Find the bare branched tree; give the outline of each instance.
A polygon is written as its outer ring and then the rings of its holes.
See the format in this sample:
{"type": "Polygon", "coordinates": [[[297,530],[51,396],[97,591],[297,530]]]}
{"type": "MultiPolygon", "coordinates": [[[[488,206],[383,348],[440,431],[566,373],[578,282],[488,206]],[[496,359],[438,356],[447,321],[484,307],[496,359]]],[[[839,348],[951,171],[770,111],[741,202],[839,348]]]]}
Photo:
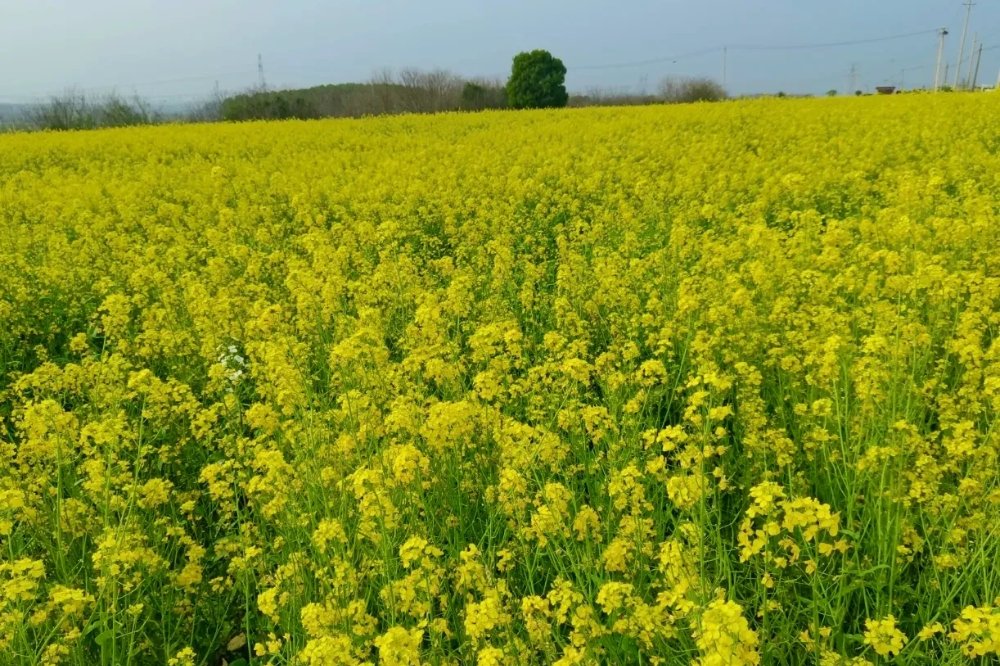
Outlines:
{"type": "Polygon", "coordinates": [[[159,119],[148,102],[136,95],[128,99],[113,92],[96,99],[89,98],[82,93],[71,89],[59,96],[54,96],[46,103],[36,107],[27,114],[28,125],[38,129],[68,130],[73,129],[91,129],[101,127],[116,127],[156,123],[159,119]]]}
{"type": "Polygon", "coordinates": [[[706,77],[669,77],[662,81],[659,90],[661,99],[668,103],[684,103],[704,101],[719,101],[727,98],[727,94],[724,88],[717,82],[706,77]]]}
{"type": "Polygon", "coordinates": [[[352,115],[393,113],[398,104],[395,88],[396,84],[394,75],[391,69],[384,68],[375,72],[370,79],[370,83],[372,91],[372,97],[370,109],[361,111],[352,115]]]}

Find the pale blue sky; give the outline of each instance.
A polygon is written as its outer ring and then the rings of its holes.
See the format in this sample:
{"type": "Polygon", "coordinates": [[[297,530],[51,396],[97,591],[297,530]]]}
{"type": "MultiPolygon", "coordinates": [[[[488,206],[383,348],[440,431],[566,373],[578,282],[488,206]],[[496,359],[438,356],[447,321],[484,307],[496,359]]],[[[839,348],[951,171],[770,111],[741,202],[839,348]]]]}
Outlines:
{"type": "MultiPolygon", "coordinates": [[[[856,65],[858,88],[884,84],[930,85],[938,40],[932,30],[947,26],[946,59],[955,67],[964,10],[960,0],[619,0],[507,0],[491,2],[463,0],[283,0],[0,0],[0,102],[25,102],[73,87],[96,92],[114,89],[160,101],[182,101],[208,95],[217,80],[222,90],[242,89],[255,83],[257,54],[262,53],[267,83],[273,87],[365,80],[380,68],[445,68],[464,75],[506,76],[514,53],[531,48],[547,48],[567,64],[570,91],[582,92],[597,86],[622,90],[651,90],[668,74],[723,76],[722,46],[729,45],[725,83],[732,92],[823,92],[830,88],[847,89],[851,64],[856,65]],[[927,34],[851,46],[789,50],[748,50],[737,45],[776,47],[871,39],[921,31],[927,34]],[[715,51],[672,61],[669,57],[708,49],[715,51]]],[[[969,40],[978,32],[984,46],[979,82],[996,82],[1000,55],[1000,0],[979,0],[973,8],[969,40]]]]}

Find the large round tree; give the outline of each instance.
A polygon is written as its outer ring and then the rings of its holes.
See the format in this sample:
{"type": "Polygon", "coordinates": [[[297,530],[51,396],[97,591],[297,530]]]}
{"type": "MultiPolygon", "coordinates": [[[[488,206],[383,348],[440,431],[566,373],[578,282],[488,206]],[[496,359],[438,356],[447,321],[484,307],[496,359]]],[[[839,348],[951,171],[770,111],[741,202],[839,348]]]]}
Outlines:
{"type": "Polygon", "coordinates": [[[547,108],[562,107],[567,104],[568,96],[565,86],[566,68],[562,61],[544,49],[520,53],[514,57],[511,76],[506,85],[506,90],[508,105],[513,108],[547,108]]]}

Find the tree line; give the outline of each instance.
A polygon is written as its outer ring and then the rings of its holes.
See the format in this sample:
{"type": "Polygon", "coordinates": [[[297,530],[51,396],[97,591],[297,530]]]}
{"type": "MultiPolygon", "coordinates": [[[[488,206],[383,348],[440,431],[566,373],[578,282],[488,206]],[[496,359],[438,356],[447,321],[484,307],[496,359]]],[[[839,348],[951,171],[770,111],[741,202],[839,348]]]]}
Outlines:
{"type": "Polygon", "coordinates": [[[22,125],[30,128],[62,130],[149,124],[166,120],[198,122],[273,119],[310,119],[328,117],[353,117],[406,113],[428,113],[498,109],[555,108],[567,106],[614,105],[717,101],[726,98],[726,92],[717,82],[702,78],[671,78],[664,80],[656,93],[635,95],[593,90],[581,95],[570,95],[565,88],[566,67],[560,60],[544,49],[517,54],[514,58],[509,79],[466,78],[442,69],[427,71],[412,68],[399,71],[381,70],[364,83],[331,84],[292,90],[251,89],[234,95],[219,95],[179,116],[157,113],[149,103],[138,97],[126,98],[115,94],[91,99],[81,93],[69,92],[31,109],[24,117],[22,125]]]}

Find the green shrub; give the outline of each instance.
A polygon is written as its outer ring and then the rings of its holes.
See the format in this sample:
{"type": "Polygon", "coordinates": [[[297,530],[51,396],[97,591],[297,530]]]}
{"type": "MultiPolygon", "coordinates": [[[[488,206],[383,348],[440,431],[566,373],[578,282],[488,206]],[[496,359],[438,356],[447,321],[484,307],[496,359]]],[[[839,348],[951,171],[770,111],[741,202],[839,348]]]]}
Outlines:
{"type": "Polygon", "coordinates": [[[506,85],[507,104],[516,109],[531,108],[555,108],[567,106],[568,98],[565,83],[566,68],[562,61],[545,50],[536,50],[529,52],[523,52],[514,57],[511,76],[506,85]]]}

